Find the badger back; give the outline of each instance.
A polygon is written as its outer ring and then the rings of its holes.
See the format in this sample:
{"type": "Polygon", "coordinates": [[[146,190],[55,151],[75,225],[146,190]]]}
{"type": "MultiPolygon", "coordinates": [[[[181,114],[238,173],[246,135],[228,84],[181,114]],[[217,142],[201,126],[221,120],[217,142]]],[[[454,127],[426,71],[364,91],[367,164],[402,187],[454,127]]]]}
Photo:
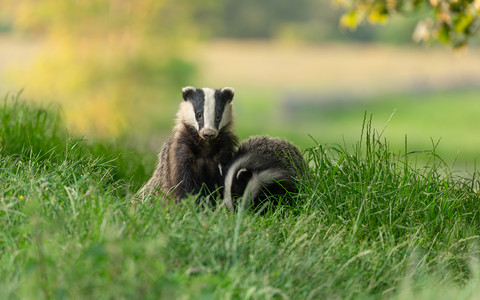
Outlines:
{"type": "Polygon", "coordinates": [[[282,195],[297,191],[297,181],[307,175],[305,162],[298,148],[289,142],[281,139],[265,137],[253,137],[242,143],[233,158],[231,163],[228,167],[225,178],[224,201],[225,205],[231,209],[235,208],[237,200],[242,196],[246,207],[259,202],[266,194],[277,195],[282,195]]]}
{"type": "Polygon", "coordinates": [[[204,140],[209,141],[215,139],[222,130],[231,130],[233,121],[232,112],[232,102],[234,94],[234,89],[227,87],[219,90],[208,88],[196,88],[189,86],[182,89],[183,101],[177,114],[177,126],[185,126],[199,135],[204,140]]]}

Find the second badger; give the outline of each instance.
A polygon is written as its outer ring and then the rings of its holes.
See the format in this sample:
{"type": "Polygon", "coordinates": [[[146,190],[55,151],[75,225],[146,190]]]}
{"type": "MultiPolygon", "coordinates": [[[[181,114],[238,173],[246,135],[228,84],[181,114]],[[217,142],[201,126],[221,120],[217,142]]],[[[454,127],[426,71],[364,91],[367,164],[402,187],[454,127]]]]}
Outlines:
{"type": "Polygon", "coordinates": [[[262,136],[252,137],[242,143],[234,155],[231,163],[227,166],[228,170],[225,175],[224,200],[225,205],[230,209],[236,208],[243,197],[245,208],[252,206],[257,209],[271,195],[278,196],[287,195],[298,191],[297,185],[299,180],[308,177],[306,164],[298,148],[291,143],[281,139],[262,136]]]}
{"type": "Polygon", "coordinates": [[[139,192],[142,199],[149,195],[168,194],[173,193],[176,202],[190,194],[197,194],[201,192],[205,197],[223,184],[221,171],[224,166],[231,158],[237,143],[237,138],[233,132],[232,103],[234,92],[233,88],[225,88],[218,90],[207,88],[200,89],[188,86],[182,89],[183,101],[181,103],[172,137],[165,143],[160,152],[156,169],[152,177],[139,192]]]}

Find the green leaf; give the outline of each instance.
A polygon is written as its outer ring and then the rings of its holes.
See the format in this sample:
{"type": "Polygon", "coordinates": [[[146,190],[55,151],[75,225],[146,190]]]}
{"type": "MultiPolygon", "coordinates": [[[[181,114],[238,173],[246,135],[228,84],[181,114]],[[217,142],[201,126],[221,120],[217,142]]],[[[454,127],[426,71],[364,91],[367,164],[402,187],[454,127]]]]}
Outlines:
{"type": "Polygon", "coordinates": [[[388,12],[384,11],[373,10],[369,15],[369,17],[368,19],[371,24],[386,24],[388,20],[388,12]]]}
{"type": "Polygon", "coordinates": [[[438,33],[438,40],[446,44],[450,43],[451,39],[450,32],[450,28],[447,24],[443,24],[438,33]]]}
{"type": "Polygon", "coordinates": [[[340,23],[340,24],[343,28],[344,27],[354,30],[357,28],[359,21],[357,17],[357,12],[355,11],[351,11],[341,16],[340,23]]]}
{"type": "Polygon", "coordinates": [[[454,24],[454,28],[455,32],[463,33],[467,31],[468,28],[472,23],[474,19],[472,15],[467,13],[465,14],[459,14],[455,19],[454,24]]]}

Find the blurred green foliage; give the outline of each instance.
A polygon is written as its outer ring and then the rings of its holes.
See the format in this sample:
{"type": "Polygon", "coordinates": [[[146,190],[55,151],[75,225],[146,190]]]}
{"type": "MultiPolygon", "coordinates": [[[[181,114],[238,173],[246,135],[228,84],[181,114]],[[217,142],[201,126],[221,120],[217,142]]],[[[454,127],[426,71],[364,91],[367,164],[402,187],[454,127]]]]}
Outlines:
{"type": "Polygon", "coordinates": [[[367,21],[372,24],[385,23],[391,15],[402,14],[423,13],[428,12],[429,17],[419,22],[413,34],[413,39],[419,42],[423,41],[438,40],[446,44],[450,44],[455,48],[460,48],[466,45],[471,37],[478,33],[480,26],[480,1],[476,0],[458,0],[452,1],[433,0],[335,0],[348,10],[342,17],[340,22],[344,26],[355,29],[359,25],[367,21]]]}
{"type": "Polygon", "coordinates": [[[276,1],[258,1],[248,0],[244,1],[224,0],[219,13],[216,17],[219,25],[212,28],[213,36],[218,37],[248,39],[252,38],[271,39],[283,39],[312,42],[329,41],[372,41],[402,43],[410,43],[413,29],[418,20],[418,16],[402,18],[396,18],[382,28],[366,25],[354,31],[339,28],[339,21],[343,13],[341,7],[332,1],[305,0],[293,1],[284,0],[276,1]]]}
{"type": "Polygon", "coordinates": [[[480,0],[460,0],[454,1],[428,0],[337,0],[329,1],[309,0],[289,1],[285,0],[275,1],[258,1],[248,0],[244,1],[224,0],[222,11],[218,16],[220,26],[213,28],[214,36],[233,38],[269,38],[294,39],[304,41],[335,41],[342,40],[390,42],[399,43],[421,42],[439,40],[444,43],[452,45],[457,48],[466,44],[469,39],[477,33],[480,27],[480,0]],[[384,26],[381,28],[377,27],[378,23],[384,26]]]}
{"type": "Polygon", "coordinates": [[[34,65],[18,71],[12,76],[16,82],[27,87],[25,94],[34,99],[61,100],[69,123],[74,124],[74,128],[81,132],[94,132],[100,135],[118,135],[132,123],[142,122],[143,116],[151,110],[151,103],[165,104],[164,110],[169,113],[168,102],[172,95],[193,78],[195,71],[194,63],[186,55],[203,29],[194,22],[199,7],[208,7],[208,3],[201,3],[191,0],[99,0],[77,1],[73,0],[17,1],[0,0],[1,11],[0,19],[11,27],[12,33],[43,41],[45,50],[34,65]]]}
{"type": "MultiPolygon", "coordinates": [[[[152,128],[166,130],[171,128],[180,97],[180,87],[187,85],[203,85],[206,77],[198,78],[197,74],[208,72],[209,65],[204,65],[200,73],[197,66],[201,56],[197,51],[197,42],[203,38],[256,38],[314,42],[323,41],[376,41],[394,43],[410,43],[417,22],[429,14],[429,8],[435,10],[438,17],[445,6],[444,2],[418,1],[410,10],[416,14],[399,15],[410,1],[330,1],[308,0],[291,1],[281,0],[276,1],[230,0],[196,2],[192,0],[90,0],[84,1],[66,0],[24,1],[0,0],[0,30],[42,41],[44,51],[34,64],[9,74],[8,78],[26,88],[24,95],[30,99],[59,100],[63,107],[67,123],[77,132],[105,136],[122,136],[127,130],[131,135],[143,134],[145,129],[152,128]],[[339,21],[354,28],[364,20],[386,25],[382,27],[367,24],[352,32],[344,28],[339,30],[339,21]],[[342,18],[341,6],[346,7],[348,11],[342,18]]],[[[477,1],[460,1],[449,5],[453,31],[472,32],[479,18],[461,17],[462,5],[471,9],[477,7],[477,1]]],[[[453,37],[444,30],[445,35],[437,35],[447,42],[454,42],[453,37]]],[[[221,81],[217,78],[209,83],[213,87],[221,81]]],[[[234,66],[234,61],[230,59],[229,67],[234,66]]],[[[227,78],[223,72],[220,79],[227,78]]],[[[283,76],[281,72],[274,73],[283,76]]]]}

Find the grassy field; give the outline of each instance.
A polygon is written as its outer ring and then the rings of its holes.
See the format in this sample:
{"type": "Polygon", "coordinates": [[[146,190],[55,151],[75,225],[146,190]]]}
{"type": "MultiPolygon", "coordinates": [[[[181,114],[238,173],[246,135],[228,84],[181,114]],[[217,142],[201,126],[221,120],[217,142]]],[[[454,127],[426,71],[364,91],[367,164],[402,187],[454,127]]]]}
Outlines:
{"type": "Polygon", "coordinates": [[[472,47],[466,52],[456,54],[447,48],[398,46],[370,43],[353,43],[287,44],[269,41],[220,40],[207,43],[191,51],[192,60],[199,63],[199,85],[218,87],[223,86],[234,86],[240,92],[254,89],[280,93],[299,91],[338,93],[345,95],[369,95],[381,93],[404,93],[411,90],[437,89],[441,90],[474,84],[478,87],[480,75],[480,53],[479,48],[472,47]]]}
{"type": "Polygon", "coordinates": [[[432,139],[435,143],[440,140],[437,150],[448,162],[459,161],[454,167],[459,170],[473,169],[474,160],[479,159],[480,145],[477,122],[480,111],[478,96],[480,89],[480,53],[478,48],[472,47],[465,53],[457,54],[446,48],[403,47],[375,44],[348,44],[291,45],[272,42],[227,40],[209,43],[193,53],[200,66],[199,86],[234,86],[236,90],[235,106],[237,113],[237,127],[242,139],[259,132],[287,137],[304,148],[314,146],[309,134],[322,144],[353,144],[359,136],[359,127],[365,111],[373,114],[374,129],[382,131],[393,112],[396,112],[384,132],[391,144],[392,151],[403,151],[406,135],[410,151],[432,149],[432,139]]]}
{"type": "MultiPolygon", "coordinates": [[[[406,135],[409,151],[431,150],[438,141],[436,151],[450,164],[458,171],[475,170],[475,160],[480,159],[480,137],[477,124],[480,107],[477,99],[480,89],[480,48],[471,47],[466,53],[454,54],[450,49],[394,46],[375,44],[286,44],[281,42],[220,40],[206,43],[192,48],[189,52],[198,69],[197,81],[184,84],[211,87],[233,86],[236,91],[234,103],[237,117],[236,128],[241,138],[261,133],[288,138],[304,149],[317,145],[312,139],[323,145],[330,144],[353,145],[358,138],[364,113],[373,114],[374,128],[388,138],[392,151],[398,153],[404,151],[406,135]]],[[[168,99],[157,99],[160,87],[152,86],[151,90],[131,101],[129,109],[125,109],[131,118],[119,117],[126,120],[120,135],[137,135],[136,144],[147,147],[152,157],[170,133],[180,99],[180,91],[168,99]]],[[[3,82],[0,91],[14,91],[26,83],[14,83],[8,71],[23,66],[23,72],[28,72],[45,46],[42,42],[0,37],[0,76],[3,82]]],[[[88,124],[92,119],[102,119],[107,124],[114,108],[90,103],[88,112],[79,109],[84,103],[70,104],[66,98],[55,99],[55,90],[49,91],[49,99],[35,99],[36,91],[27,86],[25,94],[31,101],[62,102],[69,129],[75,128],[72,123],[88,124]]],[[[96,133],[102,137],[101,127],[93,131],[78,131],[92,139],[96,133]]]]}
{"type": "Polygon", "coordinates": [[[434,144],[438,144],[436,151],[458,171],[474,170],[474,161],[480,159],[480,136],[478,132],[477,120],[480,113],[480,103],[478,99],[478,91],[474,89],[459,90],[418,94],[395,94],[366,100],[361,98],[353,101],[336,98],[326,102],[316,101],[315,94],[310,98],[300,96],[290,100],[286,98],[279,103],[272,97],[265,96],[263,101],[253,101],[246,103],[236,102],[237,126],[239,133],[243,138],[260,133],[286,137],[304,148],[316,145],[312,137],[320,144],[338,144],[350,146],[357,140],[360,133],[359,127],[365,112],[373,117],[373,128],[388,139],[393,152],[404,152],[406,138],[409,151],[432,150],[434,144]]]}
{"type": "Polygon", "coordinates": [[[114,142],[87,141],[68,135],[58,113],[52,108],[31,107],[18,100],[7,100],[0,107],[0,224],[0,298],[5,299],[120,299],[131,298],[156,299],[477,299],[480,293],[478,178],[459,178],[433,153],[396,155],[389,149],[388,142],[375,135],[368,118],[357,122],[358,142],[347,148],[319,145],[306,150],[305,156],[311,167],[311,180],[303,183],[295,205],[280,207],[261,216],[248,211],[232,213],[220,206],[214,210],[196,207],[191,199],[178,206],[132,204],[132,195],[149,174],[155,155],[146,155],[134,147],[132,141],[125,138],[114,142]]]}

